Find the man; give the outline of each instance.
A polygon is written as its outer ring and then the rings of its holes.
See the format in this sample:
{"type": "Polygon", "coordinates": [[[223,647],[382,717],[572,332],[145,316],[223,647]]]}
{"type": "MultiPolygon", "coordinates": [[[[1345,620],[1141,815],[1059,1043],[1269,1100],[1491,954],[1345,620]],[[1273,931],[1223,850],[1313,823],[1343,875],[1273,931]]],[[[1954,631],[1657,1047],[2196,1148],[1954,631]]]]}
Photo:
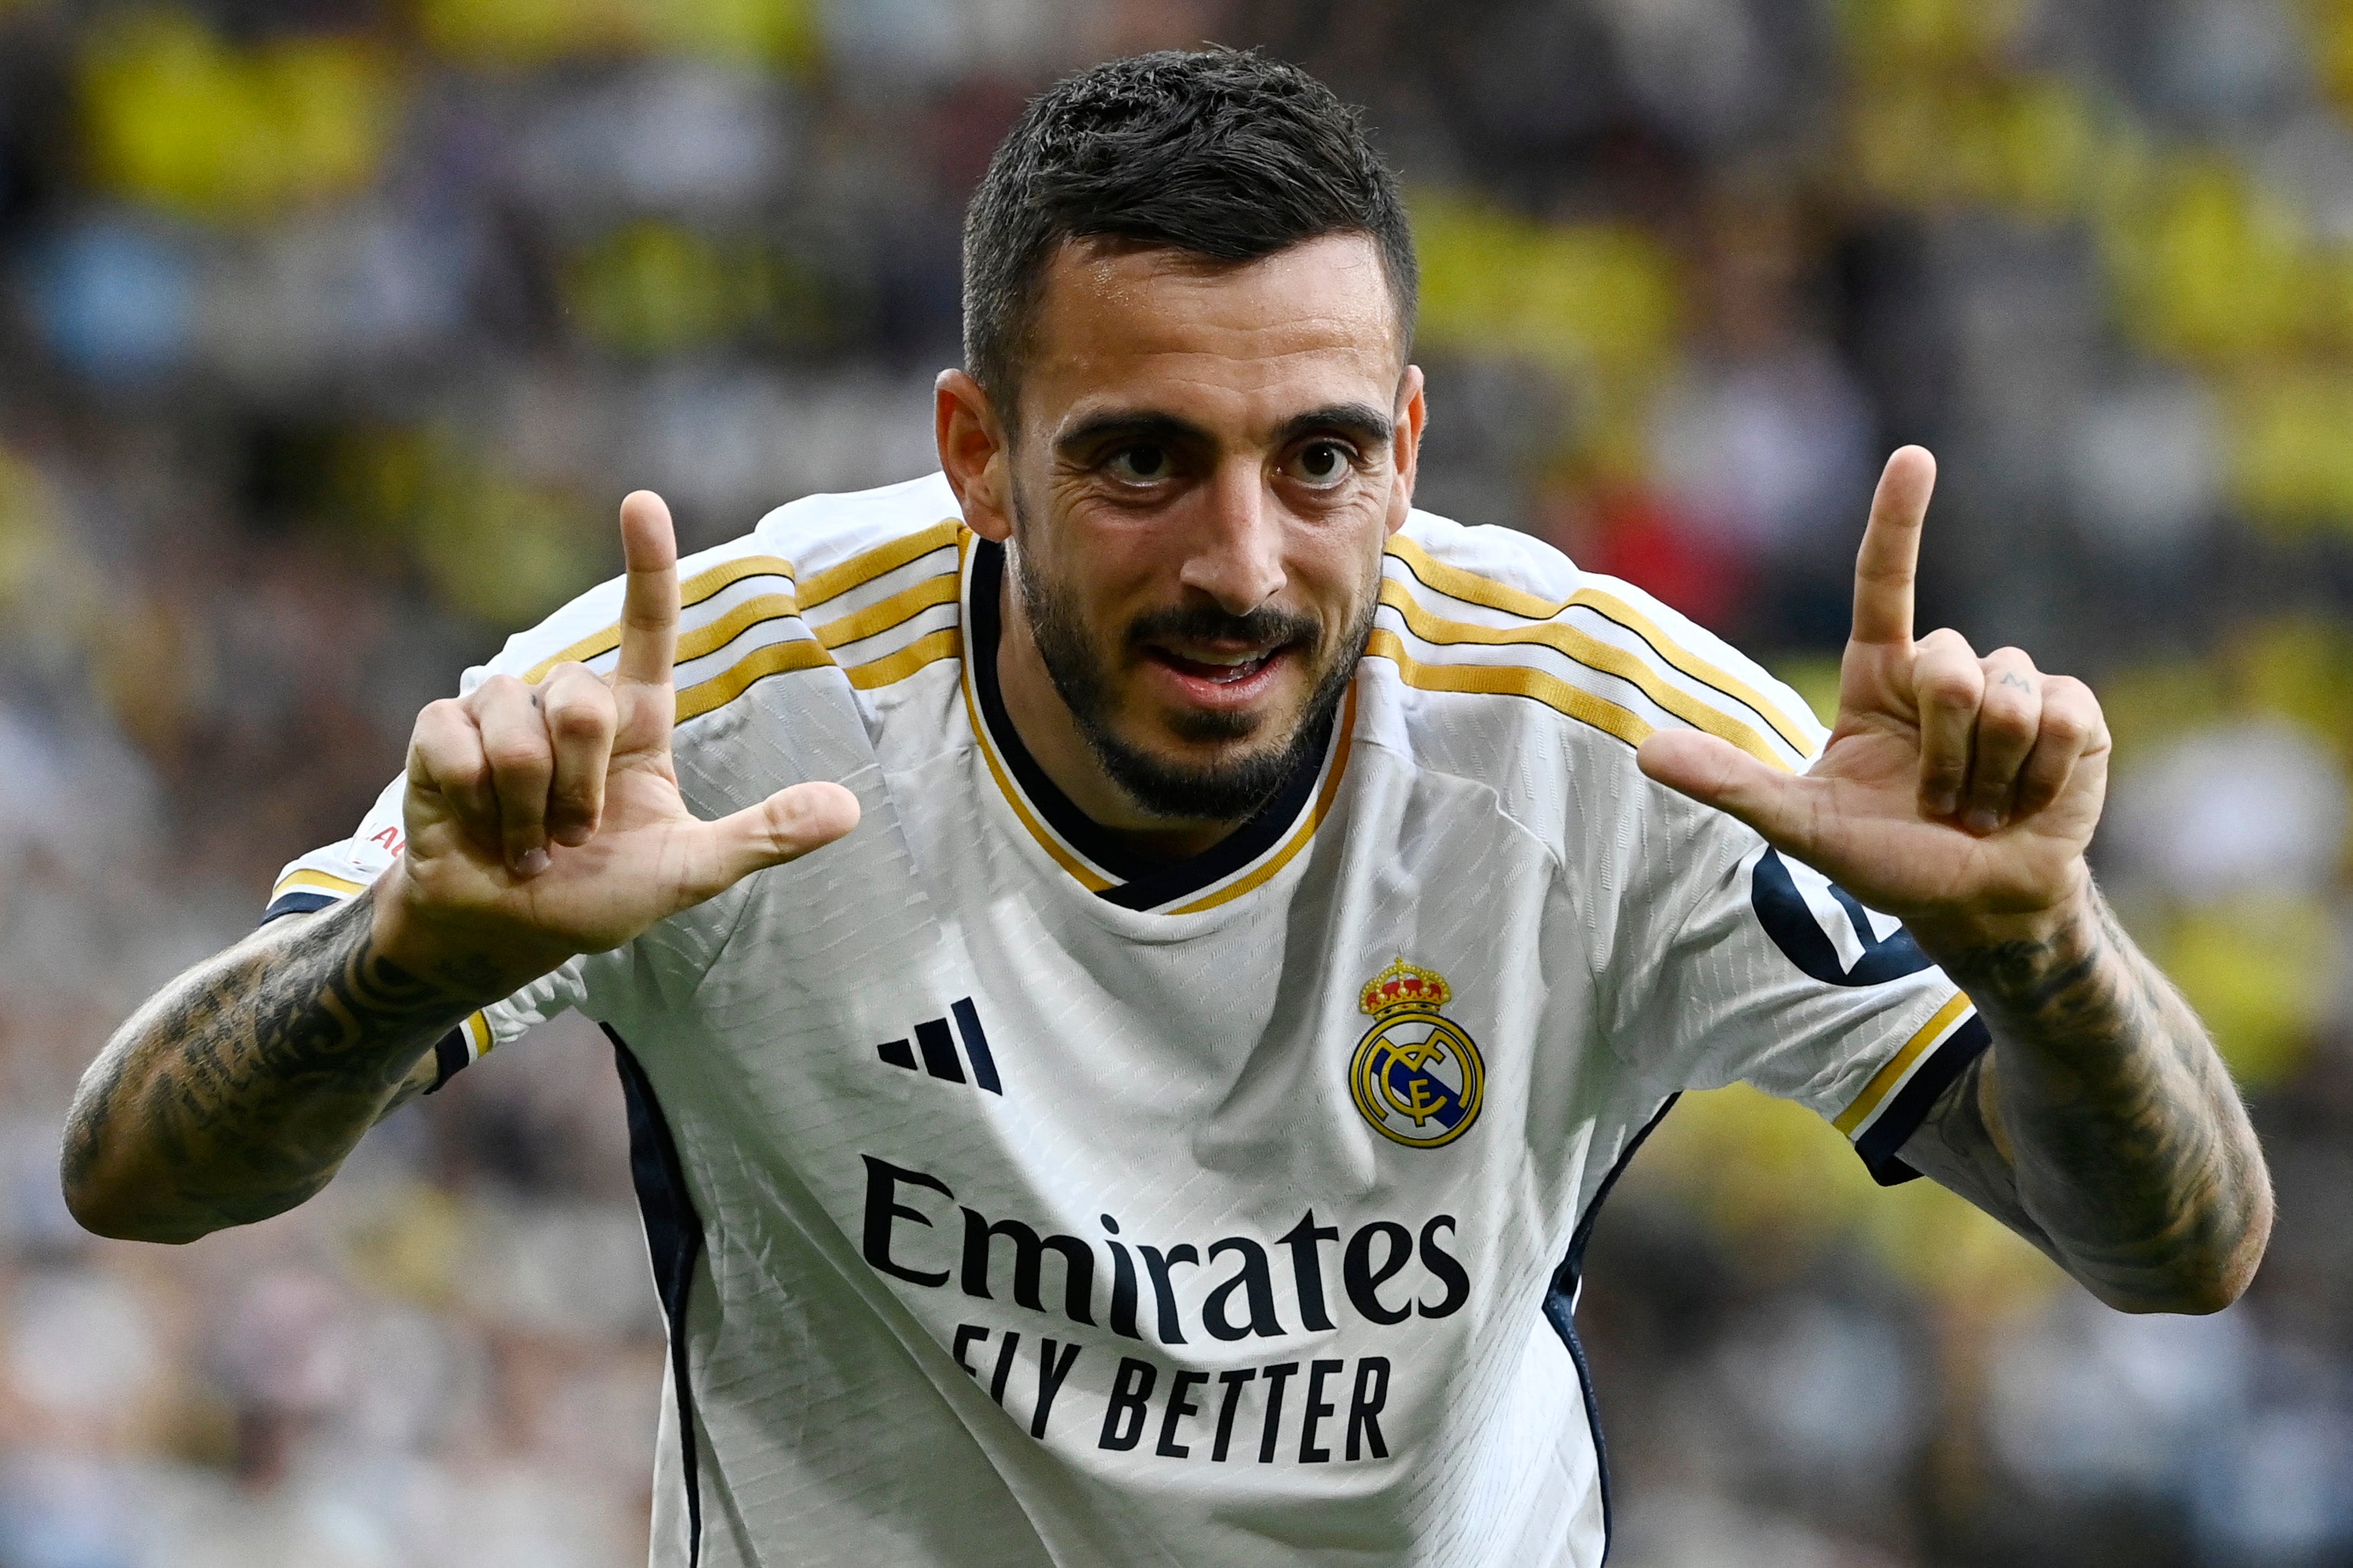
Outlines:
{"type": "Polygon", "coordinates": [[[2270,1225],[2262,1160],[2228,1079],[2194,1020],[2108,916],[2084,870],[2108,745],[2088,689],[1944,632],[1912,640],[1912,572],[1932,468],[1916,448],[1892,459],[1863,536],[1839,723],[1826,739],[1794,695],[1694,625],[1522,536],[1410,512],[1424,388],[1409,359],[1415,266],[1395,186],[1346,110],[1299,71],[1217,52],[1114,61],[1035,102],[995,157],[967,226],[966,370],[939,378],[940,477],[783,507],[746,538],[681,565],[662,504],[641,491],[622,504],[627,577],[565,608],[418,718],[406,770],[350,840],[294,863],[258,934],[178,980],[127,1023],[84,1080],[65,1157],[74,1212],[105,1234],[180,1241],[301,1202],[385,1111],[563,1006],[582,1007],[613,1036],[672,1357],[653,1553],[659,1563],[1598,1563],[1608,1509],[1571,1314],[1585,1237],[1608,1183],[1681,1089],[1746,1079],[1831,1117],[1884,1181],[1924,1170],[2002,1218],[2120,1308],[2207,1311],[2244,1288],[2270,1225]]]}

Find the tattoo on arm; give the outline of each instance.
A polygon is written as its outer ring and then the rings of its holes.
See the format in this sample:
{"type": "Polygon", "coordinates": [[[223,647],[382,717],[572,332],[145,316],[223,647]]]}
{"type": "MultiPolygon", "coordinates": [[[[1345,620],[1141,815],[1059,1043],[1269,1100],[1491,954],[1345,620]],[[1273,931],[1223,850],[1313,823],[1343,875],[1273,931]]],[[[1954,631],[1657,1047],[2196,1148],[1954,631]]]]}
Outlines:
{"type": "Polygon", "coordinates": [[[2114,1305],[2148,1308],[2212,1307],[2236,1295],[2258,1260],[2270,1226],[2271,1198],[2262,1155],[2229,1075],[2193,1013],[2126,936],[2103,900],[2050,942],[2010,942],[1964,955],[1946,967],[1978,1003],[1997,1044],[1955,1080],[1902,1152],[1904,1158],[2040,1245],[2114,1305]]]}
{"type": "Polygon", "coordinates": [[[125,1025],[82,1080],[67,1129],[64,1172],[69,1195],[136,1194],[138,1233],[174,1240],[280,1213],[322,1188],[360,1137],[415,1081],[411,1071],[444,1031],[494,994],[488,963],[418,976],[374,951],[372,902],[365,895],[299,921],[281,921],[180,978],[125,1025]]]}

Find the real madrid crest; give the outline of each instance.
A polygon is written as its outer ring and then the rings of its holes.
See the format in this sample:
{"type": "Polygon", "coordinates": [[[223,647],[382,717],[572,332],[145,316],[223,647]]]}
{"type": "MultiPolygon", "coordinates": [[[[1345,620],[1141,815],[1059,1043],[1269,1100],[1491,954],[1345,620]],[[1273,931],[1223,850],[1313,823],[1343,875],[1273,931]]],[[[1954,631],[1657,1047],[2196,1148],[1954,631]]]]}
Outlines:
{"type": "Polygon", "coordinates": [[[1479,1114],[1483,1094],[1483,1066],[1475,1044],[1459,1026],[1440,1015],[1452,990],[1440,973],[1409,963],[1400,957],[1366,984],[1360,995],[1360,1010],[1377,1020],[1356,1047],[1350,1064],[1351,1093],[1359,1110],[1373,1126],[1393,1141],[1414,1147],[1433,1147],[1451,1142],[1469,1129],[1479,1114]]]}

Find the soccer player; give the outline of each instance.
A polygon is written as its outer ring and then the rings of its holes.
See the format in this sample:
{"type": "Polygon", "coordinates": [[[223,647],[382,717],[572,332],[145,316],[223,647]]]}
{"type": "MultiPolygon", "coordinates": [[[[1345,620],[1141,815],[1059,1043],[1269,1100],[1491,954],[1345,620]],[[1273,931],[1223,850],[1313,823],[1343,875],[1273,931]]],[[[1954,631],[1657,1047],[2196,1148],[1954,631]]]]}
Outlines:
{"type": "Polygon", "coordinates": [[[1035,101],[995,156],[967,220],[965,368],[938,378],[939,476],[780,508],[744,538],[681,563],[655,496],[622,503],[626,577],[562,609],[418,717],[406,771],[348,840],[293,862],[259,933],[175,981],[125,1025],[84,1079],[66,1146],[73,1211],[106,1235],[181,1241],[300,1204],[386,1111],[561,1008],[581,1008],[612,1036],[671,1355],[652,1552],[657,1564],[1598,1563],[1609,1510],[1572,1316],[1585,1239],[1609,1183],[1682,1089],[1745,1079],[1820,1110],[1884,1182],[1924,1171],[2000,1217],[2119,1308],[2209,1311],[2243,1289],[2270,1226],[2264,1166],[2231,1082],[2196,1021],[2108,914],[2084,868],[2109,747],[2088,689],[1945,630],[1913,637],[1913,574],[1933,467],[1911,447],[1889,461],[1862,536],[1838,722],[1825,736],[1793,693],[1694,624],[1523,535],[1411,510],[1424,380],[1409,361],[1416,268],[1396,188],[1349,111],[1302,72],[1245,54],[1127,58],[1073,76],[1035,101]]]}

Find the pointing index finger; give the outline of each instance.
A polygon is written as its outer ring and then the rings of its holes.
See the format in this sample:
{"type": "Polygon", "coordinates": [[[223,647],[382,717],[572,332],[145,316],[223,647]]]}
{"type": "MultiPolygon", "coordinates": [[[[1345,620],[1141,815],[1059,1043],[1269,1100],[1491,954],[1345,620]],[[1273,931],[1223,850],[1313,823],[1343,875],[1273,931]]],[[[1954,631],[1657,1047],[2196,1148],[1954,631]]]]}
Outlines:
{"type": "Polygon", "coordinates": [[[621,503],[620,519],[626,565],[626,581],[617,676],[617,682],[667,686],[671,680],[681,604],[674,530],[667,506],[656,493],[643,489],[631,492],[621,503]]]}
{"type": "Polygon", "coordinates": [[[1892,455],[1875,489],[1870,517],[1858,555],[1854,594],[1852,639],[1865,644],[1908,644],[1912,637],[1915,575],[1921,531],[1936,475],[1935,459],[1924,447],[1907,445],[1892,455]]]}

